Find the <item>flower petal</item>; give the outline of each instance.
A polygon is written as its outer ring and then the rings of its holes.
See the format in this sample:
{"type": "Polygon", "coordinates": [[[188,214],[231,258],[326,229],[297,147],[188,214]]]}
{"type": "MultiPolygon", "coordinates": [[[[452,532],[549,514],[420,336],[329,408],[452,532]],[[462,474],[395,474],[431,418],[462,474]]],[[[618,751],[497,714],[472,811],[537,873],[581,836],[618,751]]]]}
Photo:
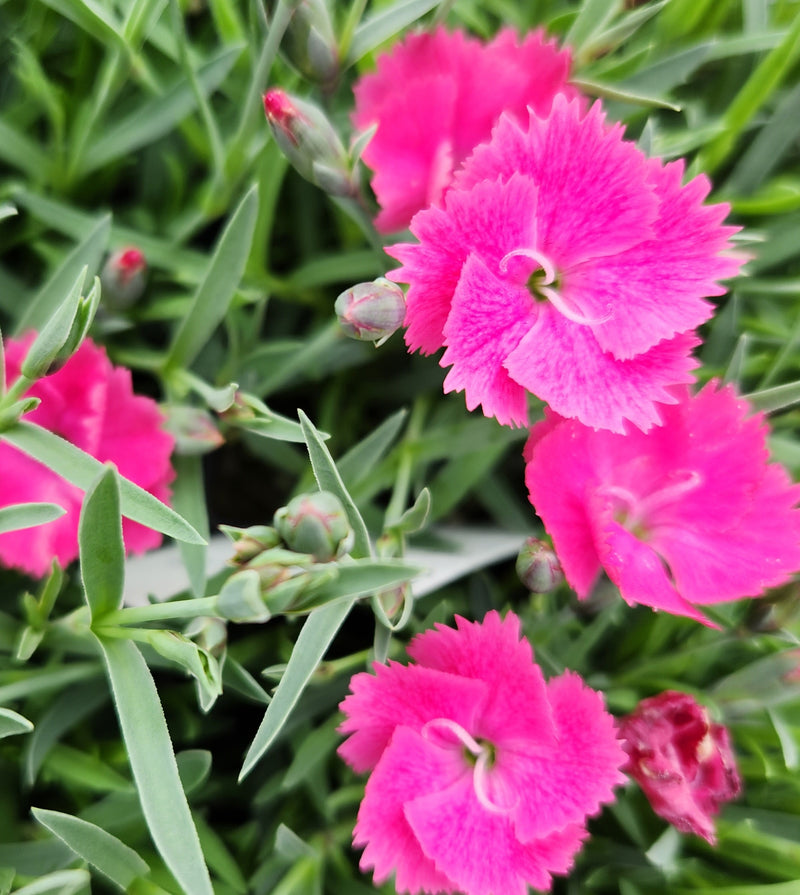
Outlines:
{"type": "Polygon", "coordinates": [[[614,800],[613,787],[626,781],[620,769],[627,757],[617,736],[613,718],[605,709],[601,694],[585,686],[578,675],[568,672],[548,682],[547,689],[557,729],[558,744],[550,749],[498,750],[496,764],[490,773],[504,780],[506,786],[524,795],[512,815],[517,837],[524,842],[539,838],[568,824],[583,824],[586,817],[597,814],[603,804],[614,800]]]}
{"type": "Polygon", "coordinates": [[[528,885],[543,891],[551,888],[551,873],[564,873],[569,870],[586,834],[582,826],[572,825],[541,838],[523,844],[518,840],[510,816],[486,811],[478,801],[471,777],[461,777],[446,789],[417,797],[406,803],[405,812],[408,821],[426,855],[433,860],[437,869],[455,882],[457,889],[474,895],[528,895],[528,885]]]}
{"type": "Polygon", "coordinates": [[[506,358],[528,331],[535,320],[534,304],[527,290],[495,275],[474,252],[464,264],[444,331],[447,349],[441,360],[441,366],[453,365],[444,382],[444,392],[465,390],[467,409],[474,410],[480,403],[486,416],[494,416],[502,424],[527,425],[527,392],[510,378],[503,364],[506,358]]]}
{"type": "Polygon", "coordinates": [[[354,676],[350,684],[352,693],[344,699],[339,708],[348,716],[339,729],[341,733],[352,734],[339,748],[339,755],[358,772],[368,771],[376,765],[398,725],[404,725],[418,731],[430,720],[442,718],[454,721],[469,731],[474,730],[478,711],[488,697],[488,688],[483,682],[436,669],[390,662],[388,666],[374,663],[375,674],[361,673],[354,676]]]}
{"type": "Polygon", "coordinates": [[[576,418],[588,426],[624,433],[626,420],[644,430],[660,422],[659,403],[676,403],[670,387],[693,380],[690,371],[699,365],[689,352],[699,342],[693,335],[684,334],[660,343],[649,351],[629,360],[621,361],[603,351],[590,327],[572,323],[550,306],[542,306],[536,324],[508,356],[506,367],[512,379],[550,404],[555,411],[565,417],[576,418]]]}
{"type": "Polygon", "coordinates": [[[445,345],[444,329],[464,263],[476,248],[489,268],[499,272],[502,259],[513,250],[534,245],[535,237],[536,188],[530,179],[517,175],[507,182],[485,182],[466,194],[451,190],[446,197],[444,209],[430,208],[419,213],[411,223],[412,233],[420,240],[419,244],[399,244],[386,248],[387,253],[401,261],[403,266],[388,273],[388,279],[411,284],[407,295],[406,342],[410,349],[431,353],[445,345]]]}
{"type": "Polygon", "coordinates": [[[405,804],[419,796],[445,789],[461,777],[471,781],[471,769],[457,752],[436,747],[410,728],[400,726],[396,729],[390,742],[367,783],[354,832],[354,846],[366,846],[360,862],[361,870],[374,869],[374,882],[379,885],[395,872],[395,887],[398,892],[456,893],[458,887],[434,863],[424,852],[405,814],[405,804]]]}
{"type": "Polygon", "coordinates": [[[464,725],[474,737],[512,746],[518,742],[546,745],[555,743],[555,731],[541,671],[534,661],[529,641],[521,638],[519,618],[510,613],[502,620],[496,611],[490,611],[481,622],[472,623],[456,615],[457,630],[443,625],[412,639],[407,651],[421,666],[485,682],[487,699],[473,725],[464,725]]]}

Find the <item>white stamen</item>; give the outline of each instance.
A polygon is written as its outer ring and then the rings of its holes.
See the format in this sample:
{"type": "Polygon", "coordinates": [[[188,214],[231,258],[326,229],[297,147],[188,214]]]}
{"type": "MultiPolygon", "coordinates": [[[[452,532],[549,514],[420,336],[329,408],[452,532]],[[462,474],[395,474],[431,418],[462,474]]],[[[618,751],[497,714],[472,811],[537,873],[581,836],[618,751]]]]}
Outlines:
{"type": "Polygon", "coordinates": [[[437,718],[425,723],[420,734],[427,740],[444,748],[464,746],[472,755],[479,756],[484,748],[457,722],[444,718],[437,718]],[[441,741],[441,733],[450,733],[457,739],[458,743],[447,743],[441,741]]]}
{"type": "Polygon", "coordinates": [[[556,276],[555,269],[551,261],[543,254],[528,248],[520,248],[512,251],[506,254],[501,260],[499,266],[501,271],[505,273],[508,269],[509,259],[513,257],[525,257],[534,261],[543,271],[545,276],[541,284],[548,285],[555,282],[556,276]]]}
{"type": "Polygon", "coordinates": [[[509,814],[519,805],[519,794],[517,793],[514,802],[508,806],[500,806],[491,800],[488,790],[488,770],[487,765],[490,757],[488,749],[484,748],[478,757],[474,768],[473,783],[476,796],[481,806],[491,813],[498,814],[509,814]]]}

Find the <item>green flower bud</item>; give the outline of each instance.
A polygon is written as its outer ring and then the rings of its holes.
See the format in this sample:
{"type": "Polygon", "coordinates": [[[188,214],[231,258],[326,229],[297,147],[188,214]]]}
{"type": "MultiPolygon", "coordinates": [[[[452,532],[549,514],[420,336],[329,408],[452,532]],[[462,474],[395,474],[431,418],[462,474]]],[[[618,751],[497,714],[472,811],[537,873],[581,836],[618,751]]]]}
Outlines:
{"type": "Polygon", "coordinates": [[[338,46],[333,30],[329,9],[325,0],[300,0],[293,12],[287,31],[283,46],[291,63],[307,78],[327,89],[332,88],[338,77],[340,69],[338,46]]]}
{"type": "Polygon", "coordinates": [[[353,545],[354,535],[345,510],[338,498],[332,493],[320,491],[295,497],[288,505],[275,513],[273,524],[288,547],[293,551],[312,555],[317,562],[328,562],[349,552],[353,545]]]}
{"type": "Polygon", "coordinates": [[[405,317],[406,308],[404,292],[398,285],[384,278],[378,278],[374,282],[362,283],[355,285],[343,292],[337,297],[334,308],[343,330],[350,337],[358,340],[375,342],[381,344],[393,334],[402,324],[405,317]]]}
{"type": "Polygon", "coordinates": [[[333,196],[344,197],[355,197],[358,192],[358,185],[351,169],[350,160],[341,140],[322,110],[310,103],[290,95],[278,88],[273,88],[264,93],[263,100],[266,117],[278,146],[296,170],[305,178],[333,196]]]}
{"type": "Polygon", "coordinates": [[[526,540],[519,553],[516,563],[516,572],[521,581],[530,592],[537,593],[548,593],[556,589],[563,582],[563,573],[558,558],[550,546],[545,542],[532,537],[526,540]]]}

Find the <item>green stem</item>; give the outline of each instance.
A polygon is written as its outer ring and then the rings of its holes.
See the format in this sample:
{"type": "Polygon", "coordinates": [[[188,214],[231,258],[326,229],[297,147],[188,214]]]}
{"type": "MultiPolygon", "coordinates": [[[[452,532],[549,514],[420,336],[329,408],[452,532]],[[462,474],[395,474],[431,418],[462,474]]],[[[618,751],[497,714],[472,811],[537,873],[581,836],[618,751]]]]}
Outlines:
{"type": "Polygon", "coordinates": [[[167,602],[144,606],[123,608],[109,613],[102,618],[102,627],[126,625],[136,625],[149,622],[183,618],[190,618],[213,615],[217,615],[217,595],[207,597],[167,602]]]}
{"type": "Polygon", "coordinates": [[[425,418],[428,408],[428,400],[426,396],[419,396],[414,403],[400,453],[400,462],[391,497],[386,511],[384,527],[389,527],[399,520],[406,508],[411,481],[411,475],[413,470],[414,452],[413,445],[421,435],[425,418]]]}

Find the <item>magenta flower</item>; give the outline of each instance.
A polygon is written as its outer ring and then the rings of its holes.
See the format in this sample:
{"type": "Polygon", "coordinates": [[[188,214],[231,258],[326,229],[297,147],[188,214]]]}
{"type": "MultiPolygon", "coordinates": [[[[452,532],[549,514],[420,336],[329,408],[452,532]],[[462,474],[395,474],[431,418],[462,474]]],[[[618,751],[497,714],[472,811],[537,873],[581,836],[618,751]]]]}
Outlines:
{"type": "Polygon", "coordinates": [[[490,138],[492,128],[503,111],[526,119],[528,106],[539,114],[547,114],[556,92],[578,95],[567,83],[571,63],[569,50],[559,50],[554,41],[546,40],[541,29],[527,35],[521,42],[512,29],[504,29],[487,45],[460,32],[449,33],[441,27],[431,32],[413,34],[378,58],[376,72],[363,76],[355,85],[354,125],[364,130],[376,123],[378,128],[362,157],[375,173],[371,184],[382,209],[374,222],[381,233],[406,228],[416,212],[441,200],[452,180],[453,172],[478,144],[490,138]]]}
{"type": "Polygon", "coordinates": [[[711,722],[706,709],[698,704],[690,695],[674,691],[667,691],[639,703],[635,711],[620,722],[619,733],[629,760],[624,770],[632,776],[641,787],[655,812],[682,832],[701,836],[713,846],[717,843],[712,817],[718,813],[721,803],[735,799],[742,787],[726,727],[711,722]]]}
{"type": "Polygon", "coordinates": [[[623,140],[621,125],[608,126],[598,103],[584,116],[581,103],[557,96],[548,118],[532,115],[526,128],[508,116],[501,117],[490,142],[479,146],[458,174],[443,206],[418,213],[410,227],[419,244],[396,244],[386,250],[403,264],[388,277],[408,284],[406,343],[428,354],[447,347],[440,364],[452,367],[445,381],[445,391],[465,391],[468,409],[482,405],[485,414],[508,424],[527,424],[527,393],[536,394],[560,414],[594,427],[624,432],[626,420],[645,430],[660,421],[659,405],[675,402],[669,386],[690,382],[696,362],[689,355],[697,340],[692,331],[711,316],[714,307],[703,297],[724,292],[717,280],[735,275],[743,259],[727,252],[734,228],[721,225],[727,205],[702,206],[710,184],[701,176],[682,186],[683,163],[647,159],[634,144],[623,140]]]}
{"type": "MultiPolygon", "coordinates": [[[[175,439],[161,428],[162,416],[154,400],[133,394],[129,370],[112,366],[104,349],[87,338],[59,370],[37,381],[25,394],[41,398],[41,404],[25,418],[55,433],[100,460],[113,462],[121,474],[165,502],[170,496],[168,484],[175,476],[169,459],[175,439]]],[[[68,511],[63,517],[39,527],[0,534],[0,562],[37,577],[46,574],[54,557],[63,567],[78,556],[77,530],[83,491],[5,442],[0,442],[0,506],[36,501],[53,502],[68,511]]],[[[123,535],[127,552],[140,552],[160,545],[161,534],[129,519],[123,519],[123,535]]],[[[15,382],[34,334],[19,340],[9,339],[4,342],[7,383],[15,382]]]]}
{"type": "Polygon", "coordinates": [[[528,462],[526,477],[531,501],[552,538],[566,578],[582,599],[589,594],[602,568],[619,588],[624,600],[708,622],[696,607],[761,594],[765,588],[782,584],[800,565],[800,491],[781,466],[768,462],[767,427],[762,414],[749,415],[749,404],[737,397],[732,387],[710,383],[692,398],[686,390],[679,390],[680,403],[664,408],[664,426],[623,436],[594,430],[554,415],[533,427],[526,451],[528,462]]]}
{"type": "Polygon", "coordinates": [[[360,673],[351,680],[351,693],[340,706],[347,717],[339,730],[350,735],[338,751],[357,772],[371,772],[354,833],[354,844],[364,847],[361,869],[373,868],[376,885],[394,873],[397,892],[458,892],[467,895],[526,895],[529,886],[548,890],[552,874],[568,872],[586,834],[585,820],[613,798],[612,787],[624,780],[619,769],[625,757],[600,694],[585,687],[579,676],[569,672],[546,683],[534,661],[530,644],[520,637],[520,619],[510,613],[503,619],[493,611],[479,624],[456,617],[457,630],[440,625],[412,641],[407,651],[417,665],[375,664],[375,675],[360,673]]]}

